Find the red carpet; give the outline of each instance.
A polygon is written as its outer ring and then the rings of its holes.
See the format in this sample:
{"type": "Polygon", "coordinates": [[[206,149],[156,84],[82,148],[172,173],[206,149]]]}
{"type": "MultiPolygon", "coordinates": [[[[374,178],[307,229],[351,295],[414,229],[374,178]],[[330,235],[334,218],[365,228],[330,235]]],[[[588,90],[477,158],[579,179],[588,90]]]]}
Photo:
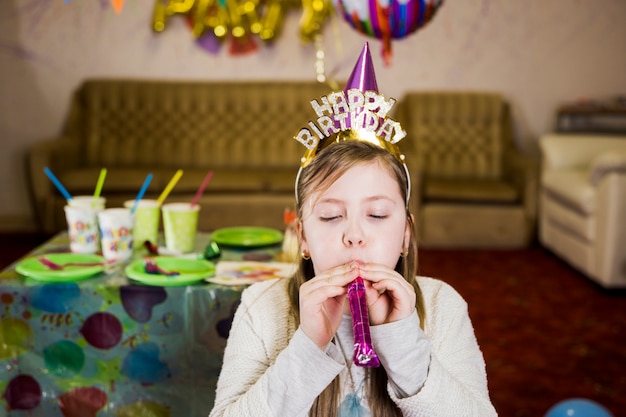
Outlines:
{"type": "MultiPolygon", "coordinates": [[[[625,416],[626,402],[626,291],[605,291],[549,253],[538,246],[523,250],[502,251],[470,250],[420,250],[420,274],[440,278],[454,286],[467,301],[477,337],[486,359],[491,397],[500,417],[543,417],[549,408],[561,400],[577,397],[593,400],[608,408],[615,417],[625,416]]],[[[46,240],[48,235],[0,235],[0,269],[4,267],[46,240]]]]}
{"type": "Polygon", "coordinates": [[[422,250],[420,256],[420,274],[441,278],[455,287],[467,301],[477,337],[485,356],[491,397],[500,417],[543,417],[550,407],[562,400],[576,397],[590,399],[606,407],[617,417],[625,415],[626,401],[626,293],[622,291],[608,291],[602,289],[542,248],[536,247],[525,250],[503,251],[441,250],[422,250]]]}

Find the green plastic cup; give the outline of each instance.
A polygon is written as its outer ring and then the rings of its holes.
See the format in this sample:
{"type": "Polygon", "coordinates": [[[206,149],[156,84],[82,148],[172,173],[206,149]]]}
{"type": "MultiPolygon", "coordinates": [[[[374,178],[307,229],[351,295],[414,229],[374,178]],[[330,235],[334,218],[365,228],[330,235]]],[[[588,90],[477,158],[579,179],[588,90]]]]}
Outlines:
{"type": "Polygon", "coordinates": [[[200,206],[198,205],[191,206],[191,203],[170,203],[162,206],[165,243],[167,249],[174,252],[185,253],[193,252],[195,248],[195,244],[200,206]]]}
{"type": "MultiPolygon", "coordinates": [[[[160,216],[160,206],[157,200],[143,199],[138,202],[135,212],[135,221],[133,233],[133,243],[135,251],[142,249],[146,240],[157,246],[158,244],[158,239],[160,216]]],[[[129,200],[124,202],[124,207],[131,209],[135,203],[135,200],[129,200]]]]}

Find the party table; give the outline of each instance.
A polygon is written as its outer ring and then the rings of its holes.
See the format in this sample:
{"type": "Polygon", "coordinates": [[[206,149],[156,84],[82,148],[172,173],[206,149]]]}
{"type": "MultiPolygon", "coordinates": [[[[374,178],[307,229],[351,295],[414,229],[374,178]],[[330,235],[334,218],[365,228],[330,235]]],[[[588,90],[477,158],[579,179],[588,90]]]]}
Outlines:
{"type": "MultiPolygon", "coordinates": [[[[20,275],[15,271],[16,261],[0,274],[0,416],[67,417],[158,417],[207,416],[213,405],[215,388],[222,361],[222,357],[232,318],[244,286],[227,286],[204,282],[182,286],[152,286],[134,282],[126,277],[123,267],[117,267],[76,282],[44,282],[20,275]]],[[[280,253],[280,245],[249,249],[223,249],[220,261],[249,259],[272,260],[280,253]]],[[[33,251],[28,256],[68,251],[67,233],[60,233],[33,251]]],[[[198,233],[196,247],[199,254],[209,241],[210,234],[198,233]]]]}

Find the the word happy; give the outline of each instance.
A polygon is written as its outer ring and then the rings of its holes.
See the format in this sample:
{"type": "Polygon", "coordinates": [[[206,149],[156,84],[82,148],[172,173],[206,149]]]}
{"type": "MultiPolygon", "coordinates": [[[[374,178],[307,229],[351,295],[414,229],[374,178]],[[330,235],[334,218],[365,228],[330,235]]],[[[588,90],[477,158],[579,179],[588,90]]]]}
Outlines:
{"type": "Polygon", "coordinates": [[[320,102],[313,99],[310,103],[319,118],[314,122],[309,120],[308,127],[301,128],[295,139],[304,145],[307,149],[312,150],[316,149],[320,141],[334,134],[348,129],[363,130],[371,132],[388,142],[395,144],[407,135],[398,122],[386,117],[397,100],[393,99],[387,100],[381,95],[373,91],[363,92],[357,89],[349,89],[346,94],[342,91],[332,93],[320,98],[320,102]]]}

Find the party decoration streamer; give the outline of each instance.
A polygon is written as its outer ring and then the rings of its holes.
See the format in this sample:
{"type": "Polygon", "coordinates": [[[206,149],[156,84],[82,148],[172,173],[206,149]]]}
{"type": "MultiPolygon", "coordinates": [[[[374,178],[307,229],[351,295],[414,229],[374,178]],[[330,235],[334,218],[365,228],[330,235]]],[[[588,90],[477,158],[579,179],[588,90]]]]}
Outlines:
{"type": "Polygon", "coordinates": [[[114,9],[117,14],[120,14],[122,10],[124,4],[124,0],[111,0],[111,4],[112,4],[114,9]]]}

